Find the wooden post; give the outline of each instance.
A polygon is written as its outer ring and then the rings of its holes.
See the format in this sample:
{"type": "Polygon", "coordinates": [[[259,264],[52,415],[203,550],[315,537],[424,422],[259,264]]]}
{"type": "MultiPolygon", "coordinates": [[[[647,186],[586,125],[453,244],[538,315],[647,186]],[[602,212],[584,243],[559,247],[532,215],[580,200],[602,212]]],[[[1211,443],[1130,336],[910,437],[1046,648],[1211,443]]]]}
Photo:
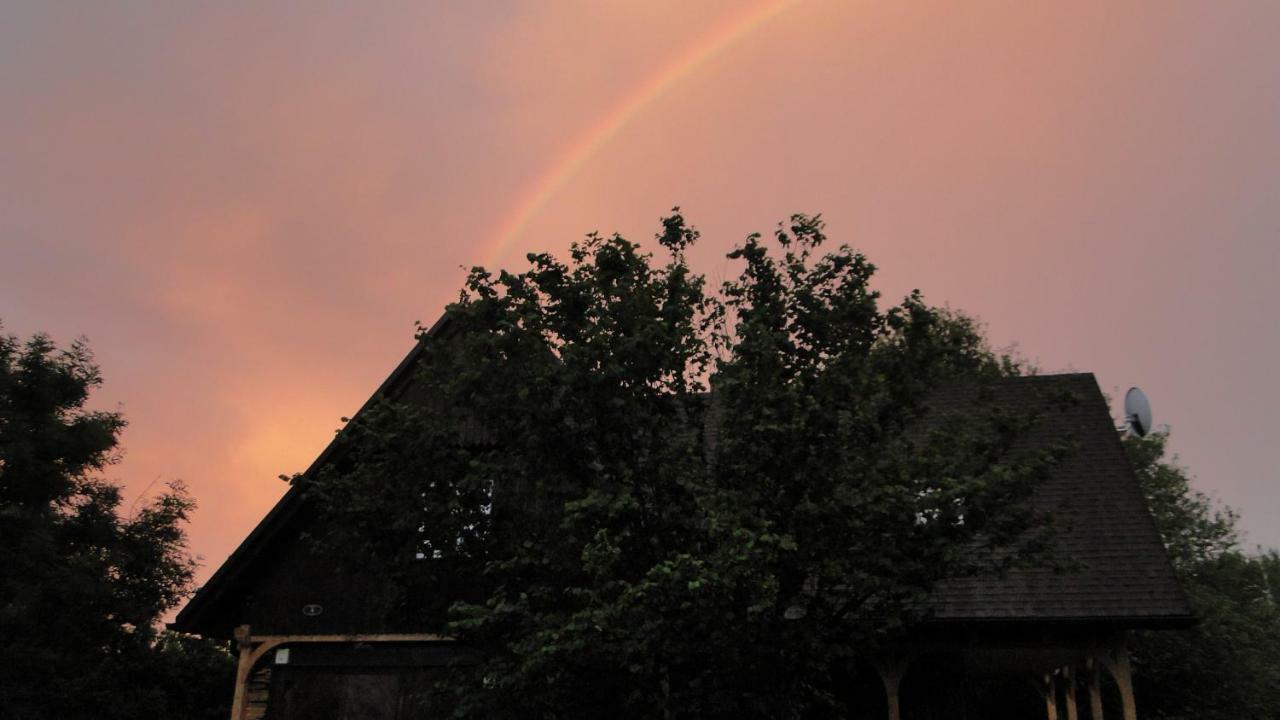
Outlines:
{"type": "Polygon", "coordinates": [[[243,716],[248,680],[252,669],[253,657],[250,629],[249,625],[242,625],[235,628],[234,634],[239,650],[239,661],[237,669],[231,714],[231,720],[242,720],[243,716]]]}
{"type": "Polygon", "coordinates": [[[1126,648],[1122,647],[1118,650],[1116,661],[1110,666],[1119,688],[1122,702],[1124,720],[1137,720],[1136,709],[1136,703],[1133,690],[1130,661],[1126,648]]]}
{"type": "Polygon", "coordinates": [[[877,669],[884,685],[887,700],[888,720],[901,720],[901,714],[899,694],[899,689],[905,668],[905,663],[900,661],[883,661],[876,664],[877,669]]]}
{"type": "Polygon", "coordinates": [[[1078,720],[1078,714],[1076,692],[1076,686],[1074,670],[1073,666],[1067,666],[1062,669],[1061,677],[1064,687],[1064,696],[1067,720],[1078,720]]]}
{"type": "Polygon", "coordinates": [[[1041,691],[1046,703],[1046,714],[1047,720],[1058,720],[1058,711],[1056,699],[1056,687],[1055,676],[1052,674],[1046,674],[1040,684],[1041,691]]]}
{"type": "Polygon", "coordinates": [[[1121,697],[1123,720],[1137,720],[1136,705],[1133,689],[1130,660],[1127,650],[1123,642],[1118,642],[1108,651],[1100,653],[1096,656],[1096,661],[1105,666],[1115,681],[1121,697]]]}
{"type": "Polygon", "coordinates": [[[1104,720],[1103,713],[1103,708],[1098,664],[1096,660],[1091,658],[1087,664],[1087,683],[1091,714],[1091,720],[1104,720]]]}

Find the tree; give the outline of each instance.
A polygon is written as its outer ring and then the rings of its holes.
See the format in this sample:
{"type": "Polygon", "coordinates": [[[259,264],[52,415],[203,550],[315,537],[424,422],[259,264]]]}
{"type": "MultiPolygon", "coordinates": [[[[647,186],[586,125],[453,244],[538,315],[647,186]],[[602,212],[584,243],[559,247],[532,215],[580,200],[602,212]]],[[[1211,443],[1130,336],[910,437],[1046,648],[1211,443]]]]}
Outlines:
{"type": "Polygon", "coordinates": [[[869,284],[876,268],[846,245],[824,255],[822,220],[797,214],[767,242],[753,235],[729,255],[744,269],[713,296],[685,258],[698,235],[676,210],[656,237],[669,259],[661,265],[623,237],[591,235],[571,248],[569,262],[533,253],[524,273],[472,271],[460,300],[449,307],[449,337],[426,345],[417,391],[406,402],[381,402],[343,433],[346,459],[305,486],[337,531],[335,544],[374,553],[399,582],[403,615],[417,625],[445,632],[484,652],[480,664],[458,667],[437,688],[461,717],[806,717],[839,710],[843,667],[916,618],[923,597],[941,579],[991,571],[1034,555],[1041,535],[1025,500],[1053,458],[1009,452],[1021,425],[988,406],[974,423],[921,426],[926,397],[942,382],[981,382],[1019,370],[1016,363],[991,353],[973,320],[927,305],[918,291],[886,310],[869,284]]]}
{"type": "Polygon", "coordinates": [[[1193,488],[1185,468],[1164,459],[1167,434],[1155,434],[1143,439],[1128,437],[1126,447],[1178,575],[1199,618],[1199,623],[1188,631],[1138,633],[1132,649],[1140,709],[1146,717],[1206,720],[1280,717],[1280,623],[1278,557],[1274,550],[1255,556],[1240,551],[1235,512],[1215,505],[1210,498],[1193,488]]]}
{"type": "Polygon", "coordinates": [[[36,335],[22,344],[14,336],[0,335],[0,569],[0,717],[16,718],[204,717],[213,689],[229,682],[230,660],[226,652],[204,642],[157,633],[157,623],[190,589],[194,563],[186,552],[183,525],[194,506],[179,482],[126,518],[120,515],[121,489],[100,474],[118,459],[117,438],[125,423],[119,412],[87,410],[88,397],[103,381],[83,340],[60,351],[46,335],[36,335]],[[183,673],[198,667],[202,677],[183,677],[183,673]]]}

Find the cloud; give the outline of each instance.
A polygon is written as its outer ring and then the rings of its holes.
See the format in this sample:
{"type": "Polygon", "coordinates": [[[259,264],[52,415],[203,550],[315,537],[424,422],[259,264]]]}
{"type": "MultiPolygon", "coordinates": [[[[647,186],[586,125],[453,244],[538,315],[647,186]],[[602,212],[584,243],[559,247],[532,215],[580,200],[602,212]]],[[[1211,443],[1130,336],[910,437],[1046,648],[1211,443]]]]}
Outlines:
{"type": "MultiPolygon", "coordinates": [[[[131,420],[121,475],[136,492],[156,478],[184,477],[202,503],[192,528],[193,546],[216,566],[285,489],[274,476],[303,469],[409,348],[413,320],[432,321],[533,184],[654,72],[743,10],[735,3],[584,3],[237,6],[7,4],[0,30],[0,310],[10,331],[90,335],[108,377],[102,403],[122,402],[131,420]]],[[[913,287],[985,317],[998,344],[1015,340],[1047,366],[1092,369],[1109,387],[1143,383],[1187,462],[1230,501],[1250,506],[1259,540],[1280,542],[1262,523],[1277,506],[1267,442],[1255,429],[1276,424],[1277,388],[1256,382],[1280,359],[1280,339],[1262,331],[1275,304],[1280,182],[1280,77],[1268,31],[1279,20],[1270,6],[1172,7],[1156,16],[1137,4],[868,4],[806,0],[684,77],[590,156],[541,207],[502,262],[517,263],[526,249],[559,250],[591,229],[649,239],[663,211],[679,203],[705,232],[696,260],[715,278],[735,271],[722,258],[730,244],[796,211],[825,212],[835,239],[867,250],[891,296],[913,287]]]]}

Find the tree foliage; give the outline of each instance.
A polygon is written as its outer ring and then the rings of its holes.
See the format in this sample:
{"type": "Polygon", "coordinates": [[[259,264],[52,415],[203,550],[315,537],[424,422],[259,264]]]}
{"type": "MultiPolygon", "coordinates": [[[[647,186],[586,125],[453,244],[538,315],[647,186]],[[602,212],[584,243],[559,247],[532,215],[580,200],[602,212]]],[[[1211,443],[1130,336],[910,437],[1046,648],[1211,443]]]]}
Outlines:
{"type": "Polygon", "coordinates": [[[1140,696],[1139,708],[1145,717],[1208,720],[1280,718],[1280,589],[1280,558],[1274,550],[1255,555],[1241,551],[1235,512],[1219,506],[1192,486],[1185,468],[1165,459],[1166,434],[1153,434],[1144,439],[1127,438],[1126,447],[1178,575],[1200,620],[1196,626],[1186,631],[1139,633],[1133,645],[1135,684],[1140,696]]]}
{"type": "Polygon", "coordinates": [[[661,263],[624,238],[592,235],[572,247],[568,261],[533,253],[523,273],[472,271],[460,300],[449,307],[447,336],[428,342],[413,397],[373,407],[343,434],[348,459],[307,486],[334,528],[397,568],[404,615],[416,625],[445,632],[484,652],[482,663],[456,668],[440,689],[459,717],[810,717],[839,710],[843,666],[916,618],[922,597],[942,578],[996,571],[1035,552],[1035,521],[1025,501],[1050,458],[1009,452],[1021,425],[980,401],[969,423],[921,427],[925,399],[940,383],[989,379],[1017,371],[1016,364],[991,352],[971,319],[926,304],[918,292],[887,308],[870,285],[875,267],[846,245],[825,253],[821,219],[796,215],[768,241],[752,235],[729,255],[742,271],[713,294],[685,258],[698,235],[678,212],[665,219],[657,240],[667,258],[661,263]]]}
{"type": "Polygon", "coordinates": [[[88,410],[85,403],[103,380],[86,345],[79,341],[60,351],[47,336],[37,335],[23,343],[13,336],[0,335],[0,717],[14,718],[204,717],[205,707],[216,712],[228,678],[228,654],[201,641],[156,633],[157,621],[189,591],[194,564],[186,551],[183,526],[194,506],[179,483],[127,516],[120,515],[121,489],[100,474],[118,459],[117,438],[125,423],[119,412],[88,410]]]}

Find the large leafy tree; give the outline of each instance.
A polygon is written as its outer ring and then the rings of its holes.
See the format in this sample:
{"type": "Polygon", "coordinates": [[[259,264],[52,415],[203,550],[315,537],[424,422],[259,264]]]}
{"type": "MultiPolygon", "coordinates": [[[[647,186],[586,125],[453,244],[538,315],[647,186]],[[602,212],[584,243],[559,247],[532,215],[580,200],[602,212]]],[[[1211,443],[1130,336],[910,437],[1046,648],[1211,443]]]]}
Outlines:
{"type": "Polygon", "coordinates": [[[484,652],[480,663],[457,668],[439,689],[463,717],[806,717],[839,710],[844,667],[917,617],[923,596],[941,579],[995,570],[1034,552],[1036,522],[1025,501],[1050,459],[1009,452],[1022,426],[979,399],[965,424],[921,420],[929,393],[941,383],[981,382],[1018,370],[990,351],[972,320],[927,305],[917,292],[886,309],[870,284],[875,267],[846,245],[825,253],[821,220],[797,215],[768,241],[753,235],[730,254],[742,272],[713,294],[685,258],[698,235],[676,211],[656,237],[667,258],[661,263],[624,238],[593,235],[572,247],[568,261],[537,253],[521,273],[472,271],[460,300],[449,308],[449,332],[427,344],[416,391],[403,401],[378,404],[343,434],[347,458],[307,486],[345,546],[380,556],[400,583],[405,619],[455,636],[484,652]]]}
{"type": "Polygon", "coordinates": [[[1179,578],[1199,618],[1199,623],[1187,631],[1140,633],[1134,640],[1135,686],[1140,695],[1139,707],[1145,717],[1212,720],[1280,718],[1280,581],[1280,559],[1274,550],[1252,555],[1241,550],[1235,512],[1217,505],[1192,485],[1186,469],[1165,457],[1167,434],[1156,434],[1143,438],[1128,438],[1125,444],[1179,578]]]}
{"type": "Polygon", "coordinates": [[[202,641],[157,634],[157,621],[189,590],[194,564],[186,552],[183,525],[194,505],[179,483],[127,516],[120,514],[121,489],[101,475],[118,458],[117,438],[125,423],[119,412],[87,410],[89,395],[103,380],[84,342],[59,350],[47,336],[37,335],[24,342],[0,333],[0,718],[93,718],[202,717],[219,709],[223,683],[229,682],[229,655],[202,641]]]}

